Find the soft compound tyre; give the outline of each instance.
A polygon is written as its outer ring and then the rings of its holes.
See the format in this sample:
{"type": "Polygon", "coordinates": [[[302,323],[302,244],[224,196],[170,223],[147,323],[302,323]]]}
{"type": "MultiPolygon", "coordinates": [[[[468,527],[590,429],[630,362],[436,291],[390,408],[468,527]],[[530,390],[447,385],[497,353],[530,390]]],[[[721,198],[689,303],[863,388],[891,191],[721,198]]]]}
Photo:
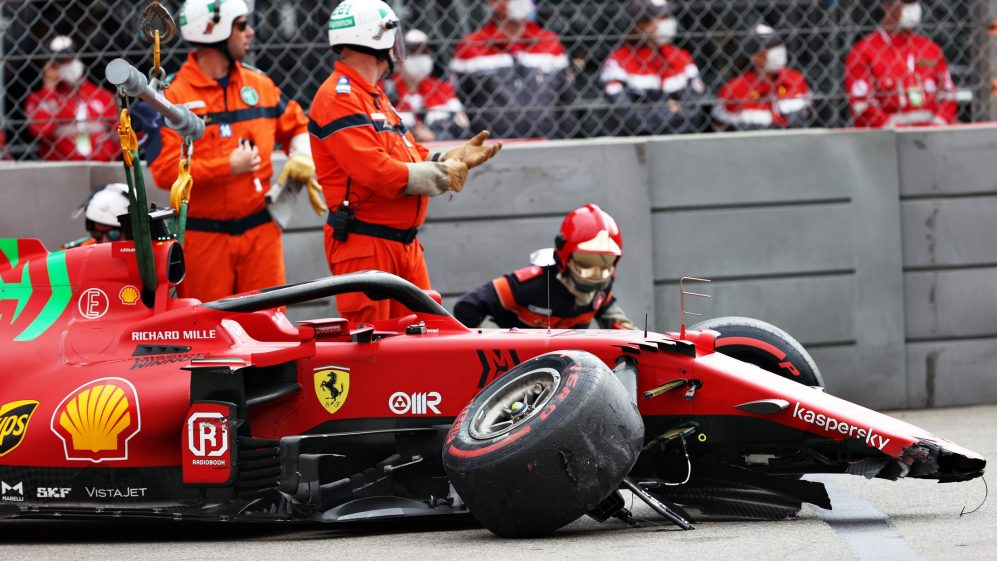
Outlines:
{"type": "Polygon", "coordinates": [[[775,326],[759,320],[745,317],[730,316],[706,320],[690,327],[694,330],[709,329],[721,333],[716,342],[716,351],[748,363],[753,364],[765,370],[808,386],[824,388],[824,383],[819,370],[812,358],[802,345],[786,332],[775,326]]]}
{"type": "Polygon", "coordinates": [[[489,530],[502,537],[520,538],[544,536],[588,513],[616,490],[635,463],[644,438],[643,420],[625,387],[607,366],[595,356],[582,351],[559,351],[539,356],[523,363],[488,385],[457,417],[444,443],[443,464],[450,481],[473,515],[489,530]]]}

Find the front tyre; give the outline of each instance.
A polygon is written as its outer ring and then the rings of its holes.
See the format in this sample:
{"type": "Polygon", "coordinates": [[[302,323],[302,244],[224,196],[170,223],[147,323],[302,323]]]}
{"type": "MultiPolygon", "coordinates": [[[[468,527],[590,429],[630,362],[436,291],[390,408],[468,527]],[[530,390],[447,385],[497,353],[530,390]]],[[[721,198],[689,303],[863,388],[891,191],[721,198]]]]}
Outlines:
{"type": "Polygon", "coordinates": [[[580,351],[557,351],[526,361],[486,387],[457,417],[444,444],[443,461],[447,476],[474,516],[489,530],[502,537],[524,538],[546,535],[578,518],[593,509],[616,490],[635,463],[644,438],[644,425],[634,402],[618,378],[596,356],[580,351]]]}
{"type": "Polygon", "coordinates": [[[824,383],[820,371],[806,349],[794,338],[780,328],[760,320],[744,317],[731,316],[711,319],[698,323],[690,328],[697,331],[707,329],[719,332],[720,336],[716,339],[716,351],[789,379],[808,386],[824,388],[824,383]]]}

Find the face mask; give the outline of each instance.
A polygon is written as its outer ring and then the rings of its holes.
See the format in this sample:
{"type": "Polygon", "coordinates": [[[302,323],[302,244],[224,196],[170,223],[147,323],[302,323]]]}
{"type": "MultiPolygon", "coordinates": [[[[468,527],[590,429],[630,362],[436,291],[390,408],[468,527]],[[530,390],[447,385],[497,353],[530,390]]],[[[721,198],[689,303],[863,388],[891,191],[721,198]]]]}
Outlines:
{"type": "Polygon", "coordinates": [[[656,40],[663,44],[668,44],[672,42],[677,34],[678,26],[677,19],[669,17],[658,22],[656,28],[656,40]]]}
{"type": "Polygon", "coordinates": [[[521,22],[529,19],[534,13],[534,6],[532,0],[509,0],[507,7],[507,16],[509,20],[521,22]]]}
{"type": "Polygon", "coordinates": [[[431,56],[427,55],[414,55],[405,59],[401,69],[402,75],[408,80],[412,82],[420,82],[431,74],[433,66],[433,60],[431,56]]]}
{"type": "Polygon", "coordinates": [[[61,65],[59,68],[59,80],[67,85],[74,86],[80,82],[83,76],[84,68],[83,64],[78,60],[72,60],[74,61],[61,65]]]}
{"type": "Polygon", "coordinates": [[[904,4],[902,8],[899,23],[900,28],[908,30],[916,28],[919,24],[922,18],[923,13],[921,3],[912,3],[910,4],[904,4]]]}
{"type": "Polygon", "coordinates": [[[780,45],[771,48],[767,50],[765,69],[768,73],[775,74],[783,70],[787,64],[788,54],[785,46],[780,45]]]}

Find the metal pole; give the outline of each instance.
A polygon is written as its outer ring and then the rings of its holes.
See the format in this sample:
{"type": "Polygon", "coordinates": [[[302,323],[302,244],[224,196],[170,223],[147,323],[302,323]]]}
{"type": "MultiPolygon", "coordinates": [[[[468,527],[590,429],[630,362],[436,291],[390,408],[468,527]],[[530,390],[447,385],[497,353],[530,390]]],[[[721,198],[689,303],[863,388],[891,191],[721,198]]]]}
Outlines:
{"type": "Polygon", "coordinates": [[[146,76],[123,59],[118,58],[112,61],[106,66],[105,73],[106,79],[113,84],[126,95],[139,98],[147,103],[155,110],[163,115],[165,124],[176,131],[181,137],[189,137],[193,141],[199,139],[204,133],[204,122],[190,111],[186,106],[173,104],[161,94],[149,86],[146,76]]]}

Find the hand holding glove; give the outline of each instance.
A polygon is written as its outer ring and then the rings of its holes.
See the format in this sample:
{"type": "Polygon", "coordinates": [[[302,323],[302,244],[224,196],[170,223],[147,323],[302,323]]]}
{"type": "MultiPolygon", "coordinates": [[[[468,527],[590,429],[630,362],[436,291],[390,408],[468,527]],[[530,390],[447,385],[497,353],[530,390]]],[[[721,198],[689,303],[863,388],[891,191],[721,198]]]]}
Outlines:
{"type": "Polygon", "coordinates": [[[316,173],[315,165],[311,156],[304,153],[295,153],[289,157],[287,161],[284,165],[278,180],[278,183],[286,185],[290,182],[297,183],[301,185],[307,185],[310,180],[315,177],[316,173]]]}
{"type": "Polygon", "coordinates": [[[323,216],[328,212],[328,208],[324,200],[323,192],[321,186],[313,176],[306,185],[310,203],[317,216],[323,216]]]}
{"type": "Polygon", "coordinates": [[[449,151],[443,157],[444,162],[453,159],[459,160],[467,165],[467,169],[472,169],[481,165],[496,155],[501,149],[503,144],[499,142],[491,146],[485,146],[484,143],[490,136],[490,132],[486,130],[480,132],[471,139],[467,144],[449,151]]]}
{"type": "Polygon", "coordinates": [[[308,154],[299,152],[291,155],[283,167],[278,179],[278,183],[287,186],[306,187],[310,203],[317,215],[323,216],[328,210],[322,195],[322,189],[315,176],[316,172],[312,157],[308,154]]]}

